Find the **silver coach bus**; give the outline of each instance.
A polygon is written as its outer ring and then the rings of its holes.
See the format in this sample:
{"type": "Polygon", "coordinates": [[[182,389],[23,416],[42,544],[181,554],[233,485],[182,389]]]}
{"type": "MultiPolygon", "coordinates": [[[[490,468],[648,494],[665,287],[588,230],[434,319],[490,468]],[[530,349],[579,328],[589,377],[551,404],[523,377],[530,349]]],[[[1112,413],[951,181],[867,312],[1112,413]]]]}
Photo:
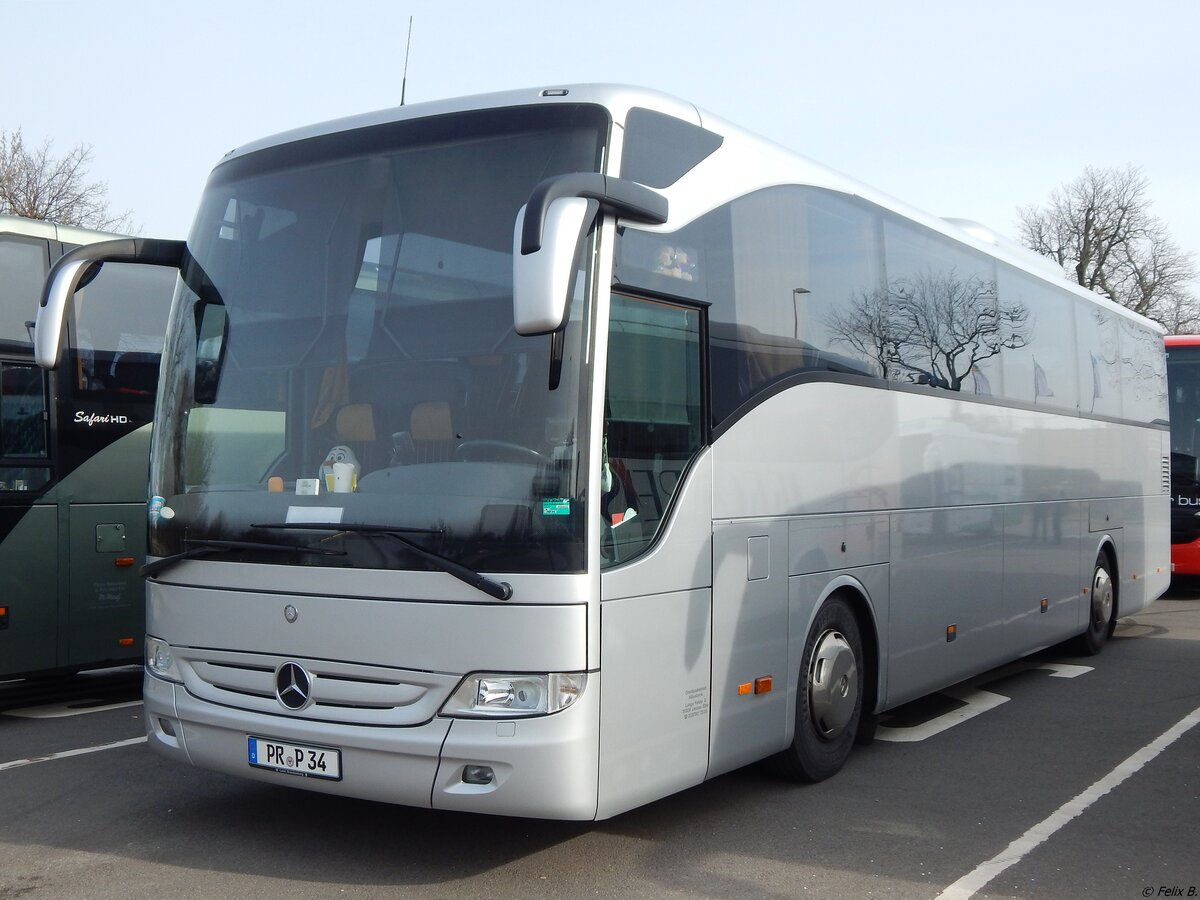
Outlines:
{"type": "Polygon", "coordinates": [[[1117,620],[1157,598],[1169,581],[1168,435],[1162,333],[1152,324],[1068,283],[986,233],[924,215],[669,96],[620,86],[571,86],[415,105],[298,130],[233,151],[213,170],[188,242],[130,241],[71,253],[50,276],[39,319],[39,360],[56,364],[55,326],[89,260],[155,262],[181,271],[168,329],[152,453],[145,701],[151,747],[178,761],[282,785],[425,807],[571,819],[606,818],[764,757],[803,780],[832,776],[885,710],[1059,641],[1097,653],[1117,620]]]}

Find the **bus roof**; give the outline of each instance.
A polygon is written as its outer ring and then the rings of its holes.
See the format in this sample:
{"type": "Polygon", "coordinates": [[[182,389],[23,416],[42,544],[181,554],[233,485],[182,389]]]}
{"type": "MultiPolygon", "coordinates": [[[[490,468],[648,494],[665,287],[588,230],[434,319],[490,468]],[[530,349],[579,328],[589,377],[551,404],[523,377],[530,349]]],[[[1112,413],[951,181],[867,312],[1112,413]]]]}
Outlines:
{"type": "Polygon", "coordinates": [[[646,230],[670,232],[732,198],[730,190],[738,194],[784,184],[810,185],[858,197],[909,219],[1025,272],[1105,307],[1113,313],[1165,334],[1164,327],[1072,281],[1057,265],[982,225],[962,219],[947,219],[930,214],[669,94],[646,88],[615,84],[573,84],[522,89],[461,97],[391,108],[310,125],[258,140],[230,151],[218,164],[271,147],[350,130],[413,119],[470,111],[542,104],[594,104],[607,108],[617,126],[622,127],[631,108],[644,108],[685,120],[727,138],[718,156],[726,161],[713,165],[712,184],[706,180],[702,190],[686,177],[662,192],[670,202],[671,218],[667,224],[646,230]]]}

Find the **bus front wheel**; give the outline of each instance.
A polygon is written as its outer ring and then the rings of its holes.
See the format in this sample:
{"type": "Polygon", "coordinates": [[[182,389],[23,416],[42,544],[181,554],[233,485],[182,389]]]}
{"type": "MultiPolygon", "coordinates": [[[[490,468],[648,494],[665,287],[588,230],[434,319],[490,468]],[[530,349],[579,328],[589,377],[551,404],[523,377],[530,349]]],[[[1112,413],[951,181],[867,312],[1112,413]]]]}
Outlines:
{"type": "Polygon", "coordinates": [[[853,746],[862,720],[864,666],[861,637],[854,613],[844,598],[836,596],[826,602],[818,614],[806,641],[798,682],[795,732],[792,744],[776,758],[782,773],[795,779],[815,782],[825,780],[841,769],[853,746]]]}
{"type": "Polygon", "coordinates": [[[1111,573],[1111,564],[1106,553],[1101,552],[1096,561],[1088,598],[1088,620],[1086,630],[1076,639],[1074,649],[1081,654],[1090,656],[1098,654],[1115,629],[1117,609],[1117,587],[1111,573]]]}

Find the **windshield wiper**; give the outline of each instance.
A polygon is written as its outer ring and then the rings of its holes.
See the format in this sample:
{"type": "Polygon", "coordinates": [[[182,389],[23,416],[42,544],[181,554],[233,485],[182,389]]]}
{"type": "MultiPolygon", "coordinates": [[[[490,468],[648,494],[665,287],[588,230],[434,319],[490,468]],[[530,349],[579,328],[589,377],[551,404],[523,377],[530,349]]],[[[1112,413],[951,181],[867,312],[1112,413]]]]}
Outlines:
{"type": "Polygon", "coordinates": [[[187,550],[162,558],[142,566],[139,570],[139,574],[146,577],[153,576],[184,560],[198,558],[212,554],[230,550],[252,550],[280,552],[294,552],[327,555],[346,555],[346,551],[320,547],[288,545],[232,540],[203,540],[201,541],[184,541],[197,545],[187,550]]]}
{"type": "Polygon", "coordinates": [[[341,534],[383,535],[394,539],[434,567],[498,600],[506,601],[512,597],[512,587],[506,582],[498,582],[452,560],[421,547],[405,534],[442,534],[442,529],[411,528],[386,526],[313,523],[277,523],[271,524],[251,525],[256,528],[295,530],[316,530],[333,532],[334,536],[341,534]]]}

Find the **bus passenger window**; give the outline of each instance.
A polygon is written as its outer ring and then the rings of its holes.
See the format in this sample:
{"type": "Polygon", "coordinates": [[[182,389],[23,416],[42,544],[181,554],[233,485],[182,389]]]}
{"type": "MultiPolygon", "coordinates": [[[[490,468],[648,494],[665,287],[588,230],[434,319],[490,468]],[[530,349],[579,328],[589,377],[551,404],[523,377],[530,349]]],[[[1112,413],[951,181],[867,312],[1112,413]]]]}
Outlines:
{"type": "Polygon", "coordinates": [[[23,458],[47,458],[47,431],[44,380],[43,374],[36,366],[26,365],[0,364],[0,382],[2,386],[0,397],[0,456],[23,458]]]}

